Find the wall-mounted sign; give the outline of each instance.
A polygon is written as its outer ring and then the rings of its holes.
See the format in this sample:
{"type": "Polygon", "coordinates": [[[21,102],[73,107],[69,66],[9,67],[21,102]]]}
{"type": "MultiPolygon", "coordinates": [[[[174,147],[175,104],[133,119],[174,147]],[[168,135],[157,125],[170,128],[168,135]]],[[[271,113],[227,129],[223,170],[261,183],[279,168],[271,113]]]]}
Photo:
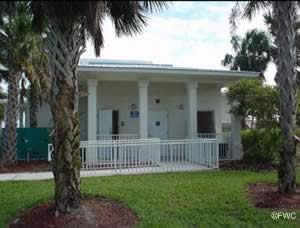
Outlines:
{"type": "Polygon", "coordinates": [[[138,118],[139,116],[139,111],[130,111],[130,117],[133,118],[138,118]]]}

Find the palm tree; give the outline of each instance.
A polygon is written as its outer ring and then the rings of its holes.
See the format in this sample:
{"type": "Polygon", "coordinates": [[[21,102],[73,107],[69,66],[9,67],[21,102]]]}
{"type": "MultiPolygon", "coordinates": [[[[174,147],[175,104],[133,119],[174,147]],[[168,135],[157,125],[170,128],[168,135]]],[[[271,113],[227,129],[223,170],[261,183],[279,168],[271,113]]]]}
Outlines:
{"type": "Polygon", "coordinates": [[[298,2],[294,1],[249,1],[241,8],[238,2],[234,8],[231,15],[231,24],[235,25],[235,19],[241,15],[250,19],[251,19],[256,11],[263,8],[272,10],[273,17],[278,29],[273,30],[275,38],[275,44],[278,50],[277,57],[275,62],[277,66],[277,73],[275,78],[279,88],[280,94],[280,124],[283,135],[283,144],[280,153],[280,164],[278,170],[278,190],[282,193],[292,193],[296,191],[296,145],[294,137],[294,132],[296,124],[297,99],[297,75],[296,32],[296,23],[297,15],[296,11],[298,2]]]}
{"type": "Polygon", "coordinates": [[[47,58],[46,53],[41,51],[43,49],[44,41],[40,36],[36,36],[36,44],[34,50],[32,50],[33,55],[32,56],[32,65],[25,73],[26,79],[28,79],[30,86],[28,89],[23,87],[22,89],[24,97],[25,95],[29,101],[29,120],[30,128],[38,128],[37,113],[40,105],[42,105],[43,101],[47,101],[49,96],[50,88],[49,78],[47,74],[47,58]],[[27,91],[29,93],[29,97],[28,95],[27,91]]]}
{"type": "Polygon", "coordinates": [[[147,22],[146,13],[161,9],[167,5],[166,2],[160,1],[78,1],[71,2],[69,1],[31,1],[31,7],[34,18],[34,25],[40,32],[44,31],[48,42],[45,49],[48,56],[49,65],[49,71],[51,79],[51,90],[50,103],[54,124],[53,140],[54,144],[53,169],[55,185],[55,190],[56,212],[65,213],[80,206],[80,145],[79,130],[78,107],[78,96],[77,67],[80,56],[85,50],[86,40],[89,36],[93,41],[96,55],[99,56],[104,40],[102,32],[102,24],[105,17],[109,17],[113,22],[117,36],[126,35],[132,35],[136,33],[140,33],[147,22]]]}
{"type": "Polygon", "coordinates": [[[6,165],[10,165],[16,162],[16,128],[19,97],[19,82],[23,74],[30,64],[31,55],[31,51],[35,43],[33,37],[34,34],[31,28],[32,19],[28,12],[28,4],[25,2],[13,2],[5,1],[7,2],[0,2],[0,64],[7,68],[6,80],[8,83],[8,102],[6,112],[6,121],[5,119],[6,126],[4,138],[4,150],[3,163],[6,165]]]}
{"type": "Polygon", "coordinates": [[[246,33],[244,38],[234,35],[232,36],[231,41],[232,47],[236,55],[226,54],[224,59],[221,63],[223,66],[228,67],[232,70],[236,70],[251,71],[261,72],[262,77],[268,65],[271,60],[271,44],[270,40],[268,36],[264,31],[260,31],[255,29],[246,33]]]}
{"type": "MultiPolygon", "coordinates": [[[[260,79],[264,80],[264,73],[268,65],[271,60],[271,42],[268,36],[264,31],[260,31],[255,29],[246,33],[245,37],[241,38],[241,36],[233,35],[231,39],[232,48],[236,54],[232,55],[227,53],[221,63],[223,66],[227,67],[231,70],[253,71],[260,72],[260,79]]],[[[241,118],[241,124],[243,129],[247,128],[246,121],[246,117],[244,114],[241,118]]],[[[255,84],[257,82],[252,82],[255,84]]],[[[228,88],[233,88],[232,86],[228,88]]]]}

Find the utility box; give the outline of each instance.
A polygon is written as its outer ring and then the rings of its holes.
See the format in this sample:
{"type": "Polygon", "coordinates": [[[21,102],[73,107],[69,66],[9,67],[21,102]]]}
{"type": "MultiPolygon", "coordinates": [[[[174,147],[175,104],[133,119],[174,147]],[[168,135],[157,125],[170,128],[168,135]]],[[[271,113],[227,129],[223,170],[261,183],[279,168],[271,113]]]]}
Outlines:
{"type": "Polygon", "coordinates": [[[48,143],[52,141],[49,135],[51,131],[47,128],[18,128],[17,131],[17,160],[24,160],[28,161],[35,160],[47,160],[48,158],[48,143]]]}

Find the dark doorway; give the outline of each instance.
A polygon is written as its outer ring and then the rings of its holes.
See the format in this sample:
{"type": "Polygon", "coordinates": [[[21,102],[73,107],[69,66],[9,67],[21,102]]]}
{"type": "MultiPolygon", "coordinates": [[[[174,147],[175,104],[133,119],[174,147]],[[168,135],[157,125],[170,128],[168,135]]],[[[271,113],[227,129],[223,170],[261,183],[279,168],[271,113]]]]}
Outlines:
{"type": "Polygon", "coordinates": [[[215,133],[215,126],[214,115],[213,111],[198,111],[197,114],[197,125],[198,133],[215,133]]]}
{"type": "Polygon", "coordinates": [[[113,110],[112,115],[112,134],[116,135],[119,134],[119,125],[118,127],[119,121],[119,111],[115,110],[113,110]]]}

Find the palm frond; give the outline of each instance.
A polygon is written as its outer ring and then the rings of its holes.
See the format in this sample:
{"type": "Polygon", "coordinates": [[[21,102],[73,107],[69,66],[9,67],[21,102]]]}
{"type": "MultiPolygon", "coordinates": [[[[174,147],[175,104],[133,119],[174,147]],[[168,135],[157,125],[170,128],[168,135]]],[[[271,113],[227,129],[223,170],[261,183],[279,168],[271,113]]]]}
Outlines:
{"type": "Polygon", "coordinates": [[[224,58],[221,62],[221,65],[225,67],[232,65],[234,58],[232,55],[228,54],[226,54],[224,58]]]}
{"type": "Polygon", "coordinates": [[[261,10],[264,9],[266,9],[269,5],[270,7],[271,1],[247,1],[246,5],[244,7],[242,16],[249,19],[250,20],[252,20],[253,16],[261,10]]]}
{"type": "Polygon", "coordinates": [[[231,38],[231,42],[230,40],[233,50],[236,52],[238,52],[240,48],[240,44],[241,38],[239,36],[235,35],[234,34],[231,38]]]}
{"type": "Polygon", "coordinates": [[[172,2],[162,1],[143,1],[143,6],[145,9],[145,10],[150,12],[151,13],[155,11],[160,11],[165,9],[168,8],[169,4],[172,4],[172,2]]]}
{"type": "Polygon", "coordinates": [[[38,32],[42,32],[45,26],[45,21],[46,19],[44,9],[45,5],[44,2],[40,1],[31,1],[30,8],[30,10],[33,15],[32,26],[33,24],[33,29],[38,32]]]}
{"type": "Polygon", "coordinates": [[[268,7],[272,4],[272,1],[253,1],[239,2],[237,1],[235,5],[233,7],[231,11],[231,13],[229,17],[230,26],[230,30],[231,34],[234,34],[237,28],[237,24],[240,18],[248,18],[250,21],[256,13],[260,10],[262,9],[266,9],[268,7]]]}

